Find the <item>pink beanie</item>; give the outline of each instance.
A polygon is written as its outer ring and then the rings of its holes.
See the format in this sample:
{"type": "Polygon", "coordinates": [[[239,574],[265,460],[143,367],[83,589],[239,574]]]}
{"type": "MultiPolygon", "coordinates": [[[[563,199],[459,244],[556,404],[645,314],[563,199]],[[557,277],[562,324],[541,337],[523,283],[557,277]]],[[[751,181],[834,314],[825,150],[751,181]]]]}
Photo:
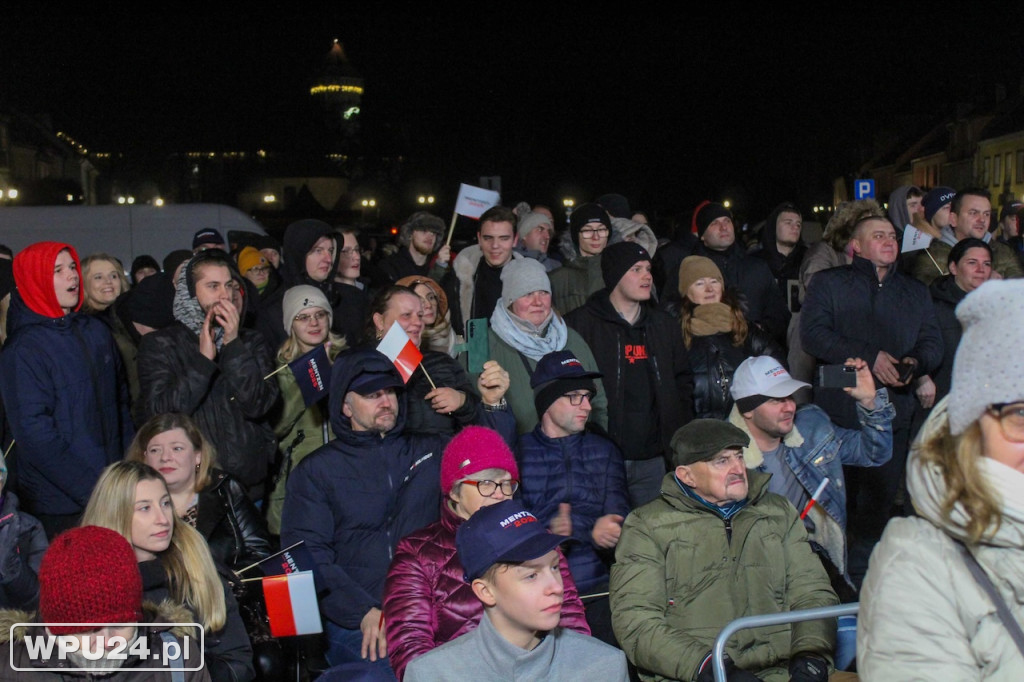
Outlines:
{"type": "Polygon", "coordinates": [[[441,491],[447,495],[457,481],[464,479],[478,472],[489,469],[501,469],[510,472],[512,478],[518,480],[519,473],[515,458],[508,446],[498,433],[488,428],[477,426],[468,426],[458,433],[450,442],[444,451],[441,463],[441,491]]]}

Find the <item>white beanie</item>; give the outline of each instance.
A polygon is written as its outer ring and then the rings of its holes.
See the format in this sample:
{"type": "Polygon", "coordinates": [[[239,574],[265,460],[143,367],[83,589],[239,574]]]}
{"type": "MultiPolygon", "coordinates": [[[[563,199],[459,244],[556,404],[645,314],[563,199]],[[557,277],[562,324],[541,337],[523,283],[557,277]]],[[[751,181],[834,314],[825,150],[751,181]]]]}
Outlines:
{"type": "Polygon", "coordinates": [[[1024,356],[1012,349],[1024,348],[1024,279],[988,281],[969,294],[956,308],[956,314],[964,331],[954,361],[948,405],[950,433],[958,436],[983,415],[989,405],[1024,400],[1024,356]]]}
{"type": "Polygon", "coordinates": [[[332,309],[326,297],[319,288],[309,285],[298,285],[288,289],[284,295],[282,304],[284,329],[290,334],[293,320],[302,310],[312,307],[317,307],[326,311],[328,315],[328,327],[333,323],[333,314],[332,309]]]}

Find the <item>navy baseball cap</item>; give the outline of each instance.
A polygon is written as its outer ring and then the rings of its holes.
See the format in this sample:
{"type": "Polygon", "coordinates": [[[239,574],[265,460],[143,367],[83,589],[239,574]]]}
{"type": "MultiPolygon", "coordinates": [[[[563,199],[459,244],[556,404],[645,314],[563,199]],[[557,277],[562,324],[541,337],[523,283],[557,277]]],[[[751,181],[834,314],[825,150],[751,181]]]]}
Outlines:
{"type": "Polygon", "coordinates": [[[220,232],[213,228],[203,228],[194,234],[192,245],[193,250],[202,245],[212,244],[221,245],[226,245],[226,242],[220,232]]]}
{"type": "Polygon", "coordinates": [[[571,379],[591,379],[603,377],[603,373],[586,370],[581,361],[570,351],[564,350],[549,353],[541,358],[536,367],[531,378],[531,386],[535,393],[546,385],[556,380],[571,379]]]}
{"type": "Polygon", "coordinates": [[[457,553],[464,570],[464,580],[469,583],[480,577],[493,565],[501,562],[518,563],[541,557],[557,547],[567,538],[550,533],[533,514],[526,510],[519,500],[509,499],[480,509],[458,527],[456,537],[457,553]]]}

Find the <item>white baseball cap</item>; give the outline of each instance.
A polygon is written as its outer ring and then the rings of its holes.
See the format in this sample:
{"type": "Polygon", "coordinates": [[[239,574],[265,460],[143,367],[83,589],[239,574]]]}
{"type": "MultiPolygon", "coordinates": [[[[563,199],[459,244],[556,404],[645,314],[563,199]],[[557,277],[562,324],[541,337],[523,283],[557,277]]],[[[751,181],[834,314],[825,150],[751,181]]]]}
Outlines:
{"type": "Polygon", "coordinates": [[[759,356],[746,359],[735,371],[731,387],[731,396],[737,401],[741,399],[753,396],[765,396],[771,398],[784,398],[790,396],[801,388],[809,388],[810,384],[793,379],[779,361],[769,356],[759,356]]]}

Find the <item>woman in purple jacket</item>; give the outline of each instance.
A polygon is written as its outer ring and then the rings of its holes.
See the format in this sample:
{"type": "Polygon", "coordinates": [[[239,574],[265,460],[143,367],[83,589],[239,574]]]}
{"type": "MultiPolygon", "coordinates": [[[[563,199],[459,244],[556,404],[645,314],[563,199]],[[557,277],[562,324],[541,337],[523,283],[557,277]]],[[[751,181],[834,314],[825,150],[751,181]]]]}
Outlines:
{"type": "MultiPolygon", "coordinates": [[[[483,606],[464,578],[464,572],[456,554],[455,536],[458,526],[479,509],[512,497],[518,488],[518,468],[512,452],[497,433],[484,427],[468,426],[446,446],[441,463],[441,489],[444,496],[440,520],[407,536],[399,542],[386,581],[383,606],[390,663],[400,680],[412,659],[475,628],[483,614],[483,606]]],[[[560,625],[584,634],[591,634],[567,562],[561,557],[564,595],[560,625]]]]}

